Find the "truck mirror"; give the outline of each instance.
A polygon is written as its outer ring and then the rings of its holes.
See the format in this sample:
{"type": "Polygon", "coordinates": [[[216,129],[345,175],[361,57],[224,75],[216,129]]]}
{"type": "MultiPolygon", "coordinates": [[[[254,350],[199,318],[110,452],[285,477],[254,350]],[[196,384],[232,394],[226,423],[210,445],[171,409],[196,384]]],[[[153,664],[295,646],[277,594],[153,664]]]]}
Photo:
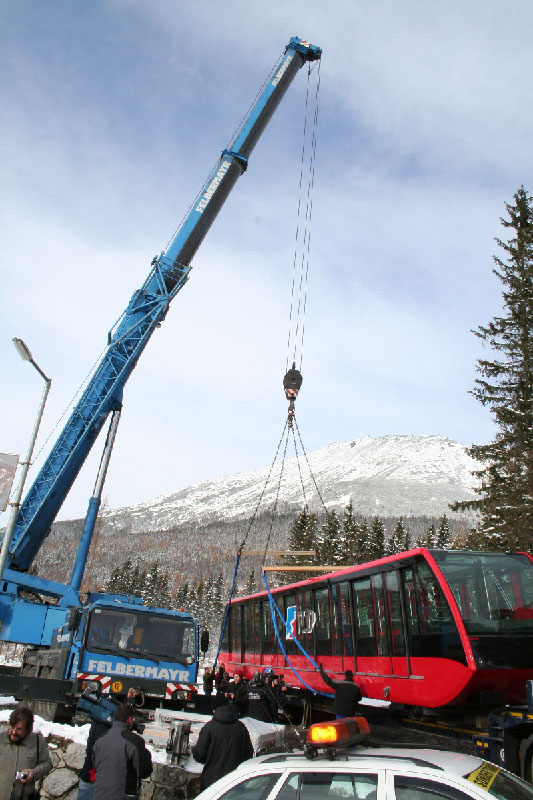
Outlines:
{"type": "Polygon", "coordinates": [[[69,619],[68,626],[69,631],[75,630],[78,628],[81,618],[82,614],[81,609],[77,608],[71,610],[69,619]]]}
{"type": "Polygon", "coordinates": [[[200,639],[200,650],[205,654],[209,647],[209,633],[207,629],[206,629],[202,631],[200,639]]]}

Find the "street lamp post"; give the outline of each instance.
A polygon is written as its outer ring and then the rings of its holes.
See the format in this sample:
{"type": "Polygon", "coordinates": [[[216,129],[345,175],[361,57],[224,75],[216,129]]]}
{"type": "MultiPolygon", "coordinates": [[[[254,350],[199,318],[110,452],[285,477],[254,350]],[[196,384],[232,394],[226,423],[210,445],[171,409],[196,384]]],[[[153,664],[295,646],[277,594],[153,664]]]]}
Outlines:
{"type": "Polygon", "coordinates": [[[47,377],[35,361],[27,345],[20,338],[13,338],[14,345],[22,359],[30,362],[45,381],[45,385],[39,406],[32,433],[25,461],[21,462],[22,468],[19,484],[11,505],[11,513],[5,532],[0,553],[0,580],[2,578],[7,560],[12,537],[21,503],[22,493],[30,464],[39,428],[51,383],[51,379],[47,377]]]}

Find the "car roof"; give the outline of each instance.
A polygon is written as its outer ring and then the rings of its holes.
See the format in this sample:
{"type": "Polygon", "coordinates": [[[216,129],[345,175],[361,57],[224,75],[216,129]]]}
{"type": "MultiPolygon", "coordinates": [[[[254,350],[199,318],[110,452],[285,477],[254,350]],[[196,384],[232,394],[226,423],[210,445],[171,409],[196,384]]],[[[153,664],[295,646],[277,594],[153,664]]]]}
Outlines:
{"type": "Polygon", "coordinates": [[[278,753],[259,756],[242,763],[236,770],[241,777],[250,772],[259,773],[275,770],[294,769],[305,769],[315,771],[337,769],[341,763],[344,769],[347,767],[368,770],[381,768],[395,769],[418,768],[422,767],[446,772],[450,775],[462,777],[479,768],[483,762],[481,758],[463,753],[423,748],[379,747],[357,747],[359,748],[339,752],[334,756],[320,753],[317,758],[309,759],[302,753],[278,753]]]}

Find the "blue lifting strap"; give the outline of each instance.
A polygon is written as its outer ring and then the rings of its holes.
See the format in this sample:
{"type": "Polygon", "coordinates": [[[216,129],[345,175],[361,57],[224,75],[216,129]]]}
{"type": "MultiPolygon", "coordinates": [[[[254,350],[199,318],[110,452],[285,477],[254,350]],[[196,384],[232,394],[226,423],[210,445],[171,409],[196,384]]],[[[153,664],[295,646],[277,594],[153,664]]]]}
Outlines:
{"type": "Polygon", "coordinates": [[[279,644],[281,651],[293,673],[302,684],[304,686],[313,693],[328,697],[333,697],[333,693],[321,692],[316,690],[309,686],[293,666],[284,648],[276,621],[275,610],[283,622],[287,631],[309,662],[318,670],[319,668],[315,661],[309,655],[298,640],[292,634],[271,593],[265,573],[263,571],[263,578],[268,595],[272,619],[277,640],[279,644]]]}

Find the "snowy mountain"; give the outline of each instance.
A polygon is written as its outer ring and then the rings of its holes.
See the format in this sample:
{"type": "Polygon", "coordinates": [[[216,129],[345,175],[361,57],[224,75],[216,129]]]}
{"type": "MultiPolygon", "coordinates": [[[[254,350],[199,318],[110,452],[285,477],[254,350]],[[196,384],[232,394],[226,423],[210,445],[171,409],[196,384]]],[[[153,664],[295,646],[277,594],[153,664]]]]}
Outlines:
{"type": "Polygon", "coordinates": [[[307,455],[312,475],[304,458],[300,458],[300,471],[296,458],[287,461],[280,480],[281,465],[276,463],[265,489],[270,467],[263,467],[250,472],[216,478],[187,487],[167,496],[161,496],[132,507],[105,512],[106,527],[127,529],[132,532],[165,530],[177,525],[204,524],[211,521],[250,518],[254,513],[264,488],[261,509],[271,509],[280,482],[278,505],[280,511],[299,511],[304,503],[304,494],[311,509],[320,509],[322,505],[315,483],[327,507],[343,509],[352,499],[354,512],[365,516],[396,517],[424,516],[437,518],[449,512],[448,503],[473,498],[476,482],[471,473],[480,466],[467,454],[464,444],[439,436],[407,436],[396,435],[375,438],[365,437],[348,442],[331,444],[307,455]]]}

